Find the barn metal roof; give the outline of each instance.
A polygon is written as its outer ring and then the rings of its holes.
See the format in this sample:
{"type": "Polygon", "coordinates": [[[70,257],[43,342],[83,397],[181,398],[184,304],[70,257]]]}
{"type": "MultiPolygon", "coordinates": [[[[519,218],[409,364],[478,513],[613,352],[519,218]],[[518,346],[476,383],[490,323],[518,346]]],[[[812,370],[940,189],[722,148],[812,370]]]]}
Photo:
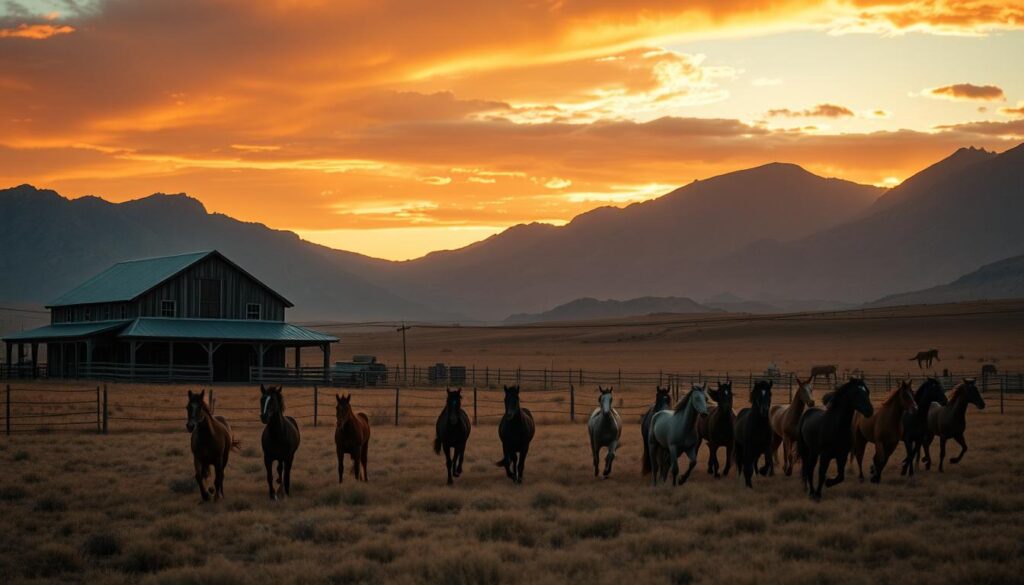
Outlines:
{"type": "Polygon", "coordinates": [[[31,330],[11,334],[4,337],[4,341],[21,342],[86,338],[95,335],[116,330],[124,327],[132,321],[126,320],[113,321],[83,322],[48,325],[31,330]]]}
{"type": "Polygon", "coordinates": [[[47,308],[87,304],[131,301],[183,271],[198,262],[212,255],[216,255],[226,262],[264,287],[280,299],[289,307],[294,306],[288,300],[215,250],[120,262],[94,276],[82,284],[61,296],[49,304],[47,308]]]}
{"type": "Polygon", "coordinates": [[[272,321],[204,319],[190,319],[143,317],[135,319],[118,337],[125,339],[135,339],[241,341],[302,343],[320,343],[337,342],[338,338],[284,322],[272,321]]]}

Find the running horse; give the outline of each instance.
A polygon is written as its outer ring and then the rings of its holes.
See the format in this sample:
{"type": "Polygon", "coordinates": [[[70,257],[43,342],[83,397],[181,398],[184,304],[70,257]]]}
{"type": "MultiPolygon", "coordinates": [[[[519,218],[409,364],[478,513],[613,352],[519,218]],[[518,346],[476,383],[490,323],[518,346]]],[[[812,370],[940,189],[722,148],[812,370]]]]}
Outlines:
{"type": "Polygon", "coordinates": [[[291,472],[295,454],[300,444],[300,433],[298,425],[294,418],[284,414],[285,406],[281,386],[265,388],[261,383],[260,417],[265,426],[261,439],[270,500],[275,500],[283,496],[290,496],[290,486],[291,472]],[[273,476],[273,462],[277,461],[278,487],[275,491],[273,476]]]}
{"type": "MultiPolygon", "coordinates": [[[[929,377],[920,385],[915,393],[916,410],[913,414],[905,413],[902,420],[903,432],[902,438],[906,455],[904,459],[901,474],[913,476],[917,462],[920,457],[922,442],[928,431],[928,413],[933,402],[945,406],[948,401],[941,384],[936,378],[929,377]]],[[[930,458],[925,459],[926,468],[930,468],[930,458]]]]}
{"type": "Polygon", "coordinates": [[[724,383],[718,383],[717,389],[708,391],[708,395],[717,404],[709,407],[707,415],[701,415],[698,419],[698,436],[707,442],[709,450],[708,473],[717,478],[728,475],[732,462],[734,443],[734,430],[735,414],[733,410],[733,397],[731,380],[724,383]],[[718,450],[721,446],[725,448],[725,466],[722,470],[718,457],[718,450]]]}
{"type": "Polygon", "coordinates": [[[770,412],[770,425],[773,432],[772,448],[771,446],[773,461],[780,443],[783,447],[783,471],[786,476],[791,476],[796,457],[796,443],[798,436],[800,419],[807,408],[814,407],[815,403],[812,396],[813,386],[813,376],[804,381],[796,378],[798,386],[797,392],[790,405],[773,405],[770,412]]]}
{"type": "MultiPolygon", "coordinates": [[[[648,438],[651,420],[656,412],[663,410],[668,409],[671,402],[671,391],[669,386],[662,388],[660,385],[656,387],[656,395],[654,404],[646,411],[641,420],[641,427],[643,451],[642,468],[647,465],[649,454],[648,438]]],[[[668,469],[667,459],[663,468],[668,469]]]]}
{"type": "Polygon", "coordinates": [[[606,480],[610,475],[617,447],[621,438],[622,424],[620,414],[612,407],[613,397],[613,388],[605,389],[599,386],[598,408],[593,411],[588,421],[588,430],[592,452],[595,478],[599,476],[600,451],[603,447],[607,449],[603,476],[606,480]]]}
{"type": "Polygon", "coordinates": [[[436,433],[433,446],[435,454],[439,454],[444,451],[447,474],[447,485],[453,485],[453,478],[458,478],[462,472],[465,448],[471,431],[471,425],[468,415],[461,407],[462,395],[462,388],[454,391],[447,389],[446,396],[446,405],[436,421],[436,433]]]}
{"type": "Polygon", "coordinates": [[[339,484],[343,483],[344,469],[344,455],[348,454],[352,460],[354,477],[358,480],[368,481],[367,469],[368,457],[368,446],[370,438],[370,425],[367,415],[361,412],[357,414],[353,412],[351,405],[351,393],[346,396],[336,395],[336,424],[335,437],[339,484]],[[363,470],[360,478],[360,465],[363,470]]]}
{"type": "Polygon", "coordinates": [[[915,356],[909,359],[908,361],[916,361],[920,369],[923,369],[922,363],[923,365],[931,369],[933,360],[939,361],[938,349],[930,349],[930,350],[918,352],[915,356]]]}
{"type": "Polygon", "coordinates": [[[930,446],[934,437],[938,436],[940,440],[939,471],[944,471],[944,464],[946,453],[946,441],[952,438],[960,445],[961,451],[957,456],[950,458],[950,464],[957,464],[962,460],[968,449],[964,436],[966,428],[966,412],[968,405],[974,404],[979,410],[985,409],[985,403],[976,384],[976,380],[972,378],[964,378],[960,384],[952,390],[948,405],[944,406],[934,403],[930,407],[928,414],[928,419],[927,431],[922,442],[926,458],[930,463],[930,446]]]}
{"type": "Polygon", "coordinates": [[[852,439],[851,429],[854,413],[858,412],[865,416],[871,416],[874,411],[866,384],[861,379],[851,378],[846,383],[835,390],[826,402],[826,409],[816,408],[808,409],[801,418],[797,446],[802,465],[802,478],[804,487],[811,498],[817,501],[821,499],[823,486],[832,487],[844,481],[846,463],[851,449],[852,439]],[[829,465],[834,459],[838,465],[836,478],[826,478],[829,465]],[[816,467],[818,471],[817,486],[815,486],[814,474],[816,467]]]}
{"type": "Polygon", "coordinates": [[[734,451],[739,476],[744,479],[746,487],[752,488],[752,478],[758,461],[763,454],[766,464],[758,471],[762,476],[767,475],[773,472],[772,432],[769,417],[770,413],[772,381],[758,380],[750,391],[750,407],[742,409],[737,415],[734,423],[735,441],[734,451]]]}
{"type": "Polygon", "coordinates": [[[240,443],[233,435],[227,420],[221,416],[214,416],[205,400],[205,390],[195,394],[189,389],[188,394],[186,429],[191,433],[191,449],[193,454],[195,477],[203,501],[209,501],[211,497],[216,501],[224,497],[223,482],[230,451],[240,449],[240,443]],[[214,468],[214,487],[210,490],[205,485],[210,473],[210,467],[214,468]]]}
{"type": "Polygon", "coordinates": [[[870,482],[880,483],[882,471],[902,438],[904,417],[915,415],[917,407],[910,380],[904,380],[889,395],[871,416],[865,416],[858,412],[854,414],[852,425],[852,447],[851,458],[857,461],[859,478],[863,481],[864,477],[862,465],[867,443],[873,443],[875,448],[873,462],[870,469],[870,482]]]}
{"type": "Polygon", "coordinates": [[[520,386],[504,386],[505,397],[504,401],[505,411],[499,423],[498,432],[503,447],[503,458],[495,463],[499,467],[504,467],[507,475],[514,483],[522,484],[526,458],[528,453],[530,444],[535,434],[536,426],[531,412],[527,409],[521,407],[520,398],[520,386]]]}
{"type": "Polygon", "coordinates": [[[696,464],[696,457],[700,439],[696,429],[698,415],[707,414],[706,382],[703,386],[692,386],[691,390],[676,406],[673,410],[663,410],[653,414],[648,440],[648,458],[644,463],[643,474],[652,474],[652,486],[656,485],[659,472],[665,477],[666,462],[671,465],[672,485],[680,485],[686,482],[696,464]],[[679,475],[678,458],[685,452],[689,459],[689,467],[680,480],[679,475]]]}

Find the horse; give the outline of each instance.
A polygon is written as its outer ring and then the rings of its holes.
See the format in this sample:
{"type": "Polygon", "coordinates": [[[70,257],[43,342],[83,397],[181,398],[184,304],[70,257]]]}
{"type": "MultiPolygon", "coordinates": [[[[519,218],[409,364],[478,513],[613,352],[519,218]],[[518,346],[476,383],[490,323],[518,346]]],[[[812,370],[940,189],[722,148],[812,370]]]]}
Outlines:
{"type": "Polygon", "coordinates": [[[852,447],[851,458],[857,459],[859,479],[863,481],[864,477],[862,464],[867,443],[873,443],[875,447],[874,456],[870,471],[871,483],[880,483],[882,471],[901,440],[903,419],[908,416],[913,417],[917,408],[910,380],[904,380],[889,395],[872,415],[867,417],[855,412],[852,424],[852,447]]]}
{"type": "Polygon", "coordinates": [[[772,381],[758,380],[750,392],[750,402],[752,406],[741,410],[737,415],[734,423],[735,445],[735,462],[747,487],[752,489],[752,478],[758,459],[764,454],[765,464],[759,471],[761,475],[767,475],[773,471],[772,432],[769,419],[770,414],[772,381]]]}
{"type": "MultiPolygon", "coordinates": [[[[648,445],[648,438],[650,426],[650,422],[656,412],[669,408],[671,400],[671,394],[669,386],[662,388],[660,385],[656,387],[656,395],[655,402],[645,413],[641,421],[641,427],[643,451],[642,468],[647,464],[649,456],[648,445]]],[[[663,467],[667,469],[667,462],[663,467]]]]}
{"type": "Polygon", "coordinates": [[[353,465],[353,472],[356,480],[368,481],[367,467],[368,457],[368,447],[370,439],[370,424],[367,415],[361,412],[357,414],[353,412],[351,405],[351,393],[346,396],[337,395],[335,440],[338,465],[338,473],[339,483],[343,483],[344,467],[344,455],[348,454],[351,458],[353,465]],[[362,475],[360,478],[360,465],[362,469],[362,475]]]}
{"type": "Polygon", "coordinates": [[[950,458],[950,463],[955,464],[962,460],[968,449],[964,436],[966,425],[966,412],[968,405],[973,404],[980,410],[985,409],[985,403],[974,378],[964,378],[960,384],[953,389],[948,405],[944,406],[933,403],[930,407],[927,419],[927,430],[922,442],[926,457],[930,462],[930,446],[933,439],[936,435],[940,438],[939,471],[943,473],[946,450],[946,441],[951,438],[960,445],[961,451],[957,456],[950,458]]]}
{"type": "Polygon", "coordinates": [[[591,414],[587,424],[593,458],[594,476],[598,477],[599,472],[600,452],[601,448],[607,448],[603,476],[606,480],[611,472],[613,463],[622,432],[622,424],[620,414],[612,407],[613,397],[611,387],[606,390],[599,386],[598,407],[591,414]]]}
{"type": "Polygon", "coordinates": [[[298,425],[294,418],[284,415],[285,407],[281,386],[265,388],[261,383],[260,417],[265,426],[262,435],[262,445],[269,496],[272,501],[283,495],[290,496],[290,487],[291,471],[295,455],[300,443],[300,433],[298,425]],[[277,481],[279,488],[275,490],[272,470],[274,461],[278,462],[277,469],[278,477],[277,481]]]}
{"type": "Polygon", "coordinates": [[[801,418],[797,443],[799,456],[802,462],[802,479],[809,496],[816,501],[820,500],[823,486],[831,487],[844,481],[846,463],[851,449],[852,437],[851,428],[854,412],[858,412],[865,416],[871,416],[874,412],[868,389],[863,380],[851,378],[832,393],[825,409],[817,408],[808,409],[801,418]],[[832,459],[837,463],[837,476],[826,480],[827,470],[832,459]],[[814,471],[818,466],[818,486],[814,486],[814,471]]]}
{"type": "Polygon", "coordinates": [[[209,501],[211,497],[216,501],[224,497],[223,482],[230,451],[240,449],[240,441],[234,438],[230,425],[223,416],[214,416],[205,400],[205,390],[195,394],[189,389],[188,393],[186,429],[191,433],[191,444],[196,480],[203,501],[209,501]],[[206,480],[209,476],[211,465],[214,470],[214,488],[210,489],[206,488],[206,480]]]}
{"type": "Polygon", "coordinates": [[[680,485],[686,482],[696,464],[697,450],[701,441],[696,430],[698,416],[707,412],[706,383],[702,386],[694,385],[684,398],[671,410],[658,411],[652,417],[649,435],[647,440],[649,456],[643,469],[644,476],[649,472],[652,476],[652,486],[656,486],[660,464],[663,480],[667,463],[662,453],[667,452],[672,474],[672,485],[680,485]],[[680,482],[679,477],[678,458],[682,453],[686,453],[689,459],[689,465],[680,482]]]}
{"type": "Polygon", "coordinates": [[[461,407],[462,389],[454,391],[447,388],[446,405],[437,419],[434,446],[435,455],[444,451],[448,485],[453,485],[453,477],[457,478],[461,475],[463,466],[465,447],[471,431],[471,424],[468,415],[461,407]]]}
{"type": "Polygon", "coordinates": [[[796,378],[798,389],[790,405],[772,405],[770,412],[770,424],[773,434],[771,452],[774,461],[779,445],[783,445],[783,468],[785,476],[791,476],[796,457],[796,444],[799,428],[800,419],[806,408],[814,407],[815,403],[812,397],[813,385],[813,376],[804,381],[796,378]]]}
{"type": "MultiPolygon", "coordinates": [[[[916,463],[919,458],[923,439],[927,433],[928,413],[933,402],[943,405],[948,403],[945,393],[939,381],[934,378],[928,378],[918,388],[914,395],[916,406],[915,413],[904,413],[902,423],[903,433],[902,438],[905,448],[906,455],[903,461],[901,475],[914,475],[916,463]]],[[[925,462],[926,468],[930,468],[931,460],[926,457],[925,462]]]]}
{"type": "Polygon", "coordinates": [[[531,412],[520,405],[520,386],[504,386],[505,395],[504,402],[505,410],[498,427],[498,434],[502,443],[503,453],[503,458],[496,462],[496,466],[505,468],[506,474],[514,483],[522,484],[526,458],[528,453],[530,444],[535,434],[535,423],[531,412]]]}
{"type": "Polygon", "coordinates": [[[717,389],[708,391],[709,397],[717,403],[709,407],[707,415],[701,415],[698,419],[698,434],[701,439],[707,441],[709,450],[708,473],[716,478],[727,476],[731,467],[734,443],[734,428],[735,414],[733,410],[733,397],[731,380],[724,383],[718,383],[717,389]],[[724,468],[719,474],[720,466],[717,454],[719,447],[724,447],[726,451],[724,468]]]}
{"type": "Polygon", "coordinates": [[[819,365],[817,366],[813,366],[810,371],[810,380],[813,381],[819,376],[824,376],[827,381],[835,379],[837,374],[837,365],[819,365]]]}
{"type": "Polygon", "coordinates": [[[922,364],[924,364],[931,369],[933,360],[940,361],[938,351],[937,349],[930,349],[930,350],[918,352],[915,356],[909,359],[908,361],[917,361],[919,369],[923,369],[922,364]]]}

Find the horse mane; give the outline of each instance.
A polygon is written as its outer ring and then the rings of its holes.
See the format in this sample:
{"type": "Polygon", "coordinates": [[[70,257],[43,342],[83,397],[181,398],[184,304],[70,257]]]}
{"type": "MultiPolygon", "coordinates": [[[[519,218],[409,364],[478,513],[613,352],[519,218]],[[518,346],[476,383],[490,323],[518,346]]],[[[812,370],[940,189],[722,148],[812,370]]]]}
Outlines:
{"type": "Polygon", "coordinates": [[[963,380],[952,389],[951,394],[948,400],[951,403],[958,399],[965,391],[967,385],[963,380]]]}
{"type": "Polygon", "coordinates": [[[691,389],[677,404],[674,408],[674,412],[681,412],[685,410],[693,393],[695,390],[691,388],[691,389]]]}
{"type": "Polygon", "coordinates": [[[891,390],[887,397],[882,401],[882,406],[886,406],[890,404],[896,400],[902,390],[903,386],[901,385],[894,388],[896,389],[891,390]]]}

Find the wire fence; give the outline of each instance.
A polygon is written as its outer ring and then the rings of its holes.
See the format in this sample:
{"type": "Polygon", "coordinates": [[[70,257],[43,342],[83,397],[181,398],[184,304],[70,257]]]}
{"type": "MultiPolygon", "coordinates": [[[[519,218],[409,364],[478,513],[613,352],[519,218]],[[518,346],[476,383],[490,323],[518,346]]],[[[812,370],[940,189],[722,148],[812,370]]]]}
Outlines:
{"type": "MultiPolygon", "coordinates": [[[[171,385],[104,383],[95,386],[41,381],[4,385],[2,430],[7,434],[68,431],[89,432],[173,431],[185,429],[187,396],[184,388],[171,385]]],[[[538,422],[561,423],[584,422],[597,405],[597,386],[615,386],[615,407],[626,422],[638,422],[653,402],[655,386],[668,387],[676,401],[694,385],[714,385],[729,378],[737,395],[736,408],[744,406],[746,393],[757,379],[773,380],[773,404],[788,404],[799,385],[793,374],[753,375],[661,374],[661,381],[650,376],[615,372],[584,372],[581,379],[578,370],[570,383],[549,378],[539,380],[520,377],[522,406],[531,410],[538,422]]],[[[374,425],[432,425],[445,405],[445,385],[417,386],[365,387],[339,389],[321,386],[285,387],[286,412],[304,427],[333,426],[335,421],[335,393],[351,394],[355,411],[366,413],[374,425]]],[[[260,428],[259,388],[251,385],[206,386],[206,399],[215,414],[226,418],[233,428],[260,428]]],[[[1016,373],[979,377],[978,383],[987,404],[984,414],[1024,414],[1024,377],[1016,373]]],[[[501,387],[495,386],[463,386],[463,407],[476,424],[495,423],[504,413],[504,394],[501,387]]],[[[876,404],[880,404],[903,377],[889,373],[863,377],[876,404]]],[[[820,379],[813,384],[816,394],[833,389],[833,382],[820,379]]],[[[959,381],[951,378],[939,378],[947,391],[959,381]]]]}

